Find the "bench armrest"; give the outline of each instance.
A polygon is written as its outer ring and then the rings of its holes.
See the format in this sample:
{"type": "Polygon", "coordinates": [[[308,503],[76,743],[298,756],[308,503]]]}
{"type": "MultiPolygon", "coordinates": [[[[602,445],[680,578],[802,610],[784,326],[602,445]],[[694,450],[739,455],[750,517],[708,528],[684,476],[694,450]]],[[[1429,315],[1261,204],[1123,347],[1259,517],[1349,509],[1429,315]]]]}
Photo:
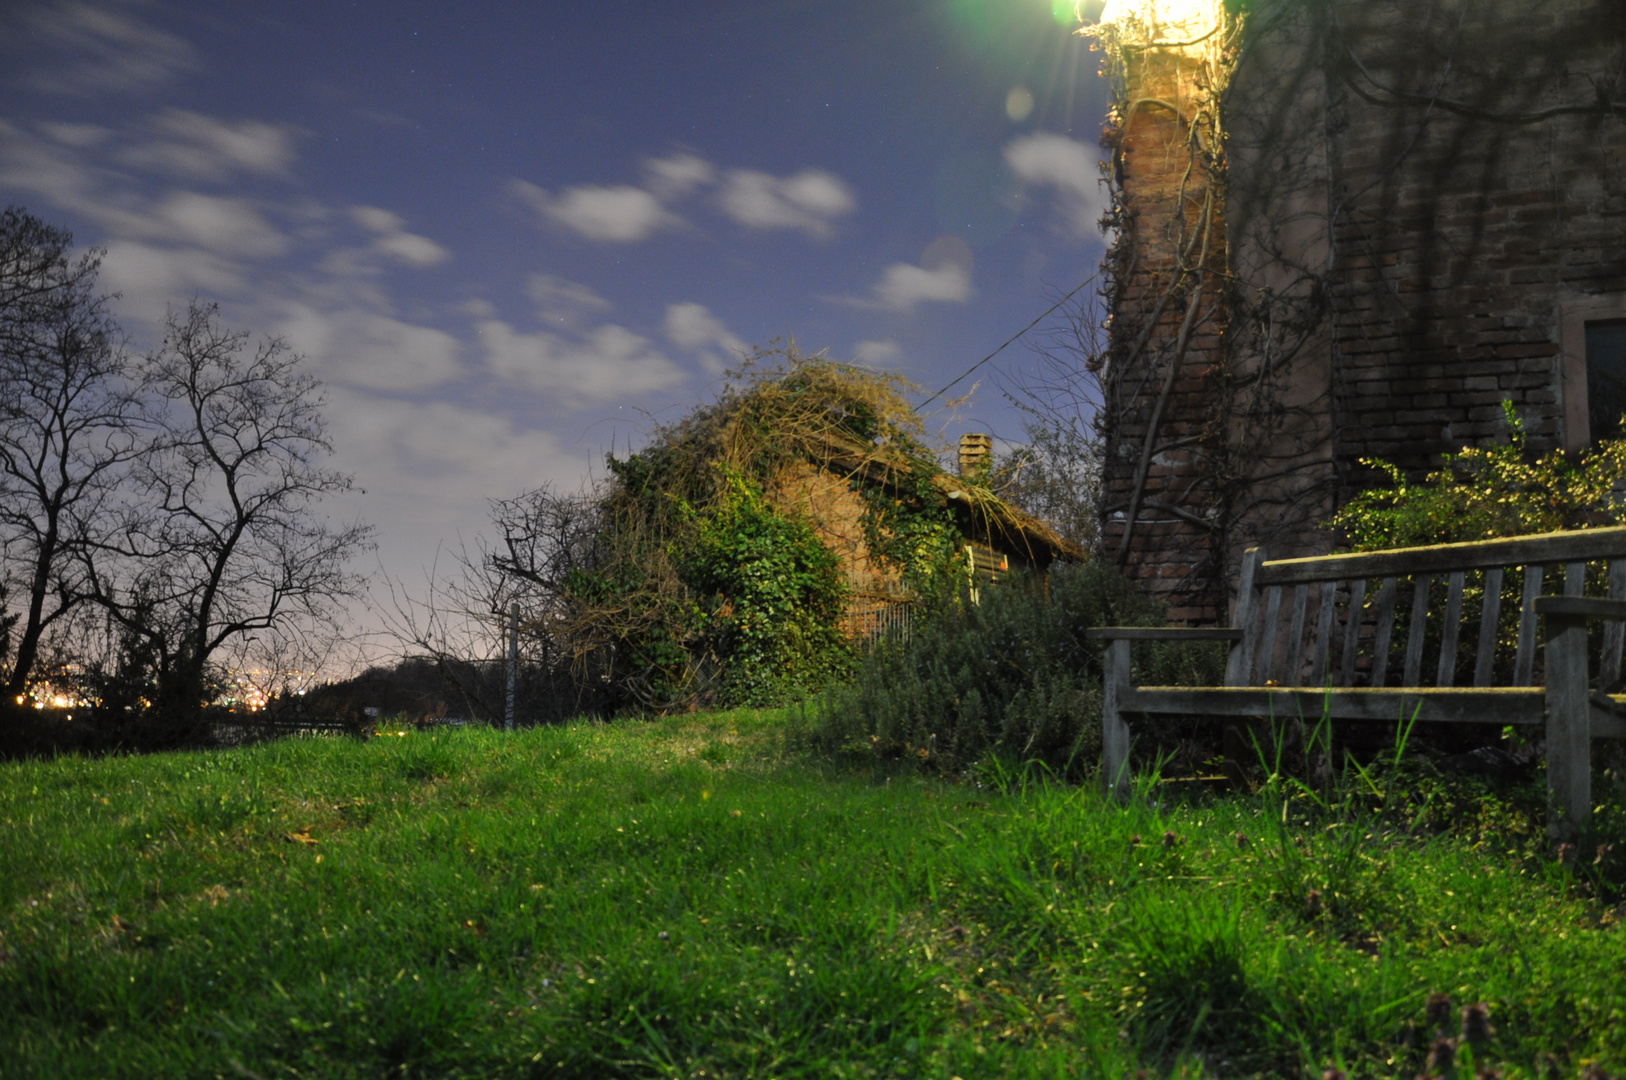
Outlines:
{"type": "Polygon", "coordinates": [[[1543,596],[1536,598],[1534,607],[1537,614],[1546,615],[1578,617],[1592,619],[1626,620],[1626,600],[1615,600],[1599,598],[1555,596],[1543,596]]]}
{"type": "Polygon", "coordinates": [[[1101,627],[1085,629],[1085,640],[1156,640],[1165,641],[1198,640],[1241,641],[1243,630],[1232,628],[1138,627],[1101,627]]]}

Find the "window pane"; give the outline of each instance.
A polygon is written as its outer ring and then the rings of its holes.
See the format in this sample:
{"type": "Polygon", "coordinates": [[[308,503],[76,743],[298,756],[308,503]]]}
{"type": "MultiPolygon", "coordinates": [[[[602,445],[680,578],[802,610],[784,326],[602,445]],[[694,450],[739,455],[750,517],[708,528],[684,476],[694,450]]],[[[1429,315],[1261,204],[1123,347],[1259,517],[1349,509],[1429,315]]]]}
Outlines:
{"type": "Polygon", "coordinates": [[[1586,323],[1585,341],[1588,379],[1589,421],[1592,441],[1619,436],[1622,413],[1626,413],[1626,319],[1586,323]]]}

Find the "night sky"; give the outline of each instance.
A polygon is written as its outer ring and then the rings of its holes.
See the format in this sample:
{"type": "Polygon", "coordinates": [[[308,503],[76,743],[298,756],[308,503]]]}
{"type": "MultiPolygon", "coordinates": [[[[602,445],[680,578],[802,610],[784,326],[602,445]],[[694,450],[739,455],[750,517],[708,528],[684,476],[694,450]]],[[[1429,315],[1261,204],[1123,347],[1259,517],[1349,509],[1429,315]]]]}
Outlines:
{"type": "MultiPolygon", "coordinates": [[[[548,483],[571,490],[601,472],[604,452],[638,445],[652,421],[671,420],[710,395],[736,350],[792,336],[805,349],[901,372],[931,391],[953,378],[1094,272],[1102,252],[1097,142],[1107,100],[1096,55],[1047,0],[808,0],[670,3],[267,0],[21,3],[0,1],[0,203],[17,203],[107,252],[102,277],[138,350],[155,343],[166,309],[196,295],[219,301],[230,326],[286,337],[326,385],[338,468],[354,473],[365,493],[331,511],[378,524],[381,562],[392,575],[420,582],[439,545],[471,541],[486,524],[486,500],[548,483]]],[[[1019,439],[1017,416],[988,378],[969,404],[932,422],[945,441],[972,427],[1019,439]]],[[[1035,357],[1022,342],[981,373],[1017,376],[1035,357]]]]}

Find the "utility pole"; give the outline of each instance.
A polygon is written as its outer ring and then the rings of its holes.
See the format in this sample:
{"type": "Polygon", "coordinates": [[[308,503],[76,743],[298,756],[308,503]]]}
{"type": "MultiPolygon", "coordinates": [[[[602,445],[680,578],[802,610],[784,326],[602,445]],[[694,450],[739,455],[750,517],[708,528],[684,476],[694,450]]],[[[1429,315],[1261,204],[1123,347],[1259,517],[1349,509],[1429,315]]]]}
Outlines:
{"type": "Polygon", "coordinates": [[[508,649],[506,679],[505,730],[511,731],[515,728],[516,708],[516,688],[518,657],[519,606],[516,602],[510,606],[507,639],[508,649]]]}

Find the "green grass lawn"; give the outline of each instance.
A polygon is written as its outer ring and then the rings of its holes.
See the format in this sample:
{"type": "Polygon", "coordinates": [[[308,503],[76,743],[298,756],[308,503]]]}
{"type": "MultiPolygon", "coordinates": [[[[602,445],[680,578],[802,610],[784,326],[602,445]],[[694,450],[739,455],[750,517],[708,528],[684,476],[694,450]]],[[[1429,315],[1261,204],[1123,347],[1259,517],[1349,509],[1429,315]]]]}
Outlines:
{"type": "Polygon", "coordinates": [[[1436,1033],[1425,1014],[1431,993],[1461,1005],[1487,1003],[1494,1032],[1477,1057],[1518,1077],[1626,1071],[1626,938],[1605,906],[1584,896],[1569,868],[1510,855],[1511,843],[1425,837],[1314,816],[1265,796],[1184,799],[1158,808],[1144,792],[1125,810],[1086,790],[1006,782],[948,783],[875,763],[829,763],[795,749],[782,714],[741,713],[504,733],[473,729],[355,741],[293,740],[244,750],[0,765],[0,1075],[33,1077],[668,1076],[738,1077],[1256,1075],[1320,1077],[1330,1065],[1360,1076],[1417,1076],[1436,1033]]]}

